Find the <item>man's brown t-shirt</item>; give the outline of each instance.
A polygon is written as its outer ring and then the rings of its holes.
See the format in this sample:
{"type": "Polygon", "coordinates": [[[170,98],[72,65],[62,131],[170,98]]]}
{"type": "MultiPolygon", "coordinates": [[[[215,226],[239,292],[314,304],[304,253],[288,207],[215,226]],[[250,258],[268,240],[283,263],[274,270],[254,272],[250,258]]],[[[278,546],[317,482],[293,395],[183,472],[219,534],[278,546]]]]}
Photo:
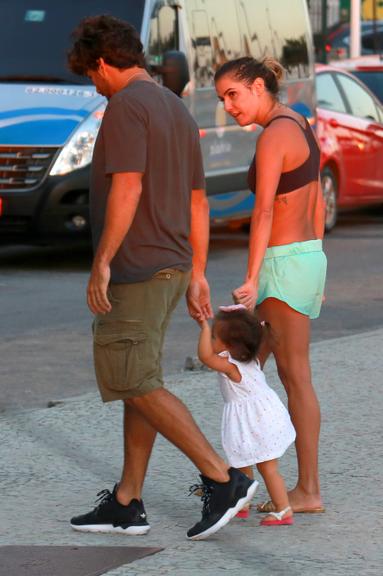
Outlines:
{"type": "Polygon", "coordinates": [[[191,268],[192,252],[189,242],[191,190],[205,187],[198,127],[181,100],[169,90],[149,81],[135,81],[111,97],[105,112],[95,146],[92,163],[90,199],[91,222],[94,250],[96,250],[103,228],[107,201],[113,174],[125,172],[143,172],[142,193],[134,220],[123,242],[111,263],[111,283],[129,283],[147,280],[157,271],[168,267],[186,271],[191,268]]]}

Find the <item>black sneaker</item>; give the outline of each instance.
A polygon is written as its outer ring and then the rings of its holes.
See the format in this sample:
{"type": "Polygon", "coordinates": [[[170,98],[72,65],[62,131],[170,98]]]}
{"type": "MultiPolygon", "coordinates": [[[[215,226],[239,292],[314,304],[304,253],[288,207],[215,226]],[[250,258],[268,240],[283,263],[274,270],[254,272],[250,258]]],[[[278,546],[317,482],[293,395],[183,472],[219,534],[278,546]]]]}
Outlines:
{"type": "Polygon", "coordinates": [[[97,505],[95,509],[86,514],[72,518],[70,522],[72,528],[79,531],[91,532],[114,533],[120,533],[128,535],[142,535],[147,533],[150,529],[150,525],[148,524],[146,514],[142,500],[132,499],[130,503],[126,506],[119,503],[116,498],[117,484],[116,484],[112,493],[108,490],[104,490],[98,493],[97,505]]]}
{"type": "Polygon", "coordinates": [[[202,519],[187,532],[187,538],[194,540],[201,540],[206,538],[213,534],[225,526],[254,496],[258,483],[257,481],[249,479],[245,474],[234,468],[230,468],[229,471],[230,480],[225,483],[219,483],[201,475],[202,484],[190,487],[190,494],[195,493],[196,490],[202,490],[203,493],[201,497],[203,502],[202,519]]]}

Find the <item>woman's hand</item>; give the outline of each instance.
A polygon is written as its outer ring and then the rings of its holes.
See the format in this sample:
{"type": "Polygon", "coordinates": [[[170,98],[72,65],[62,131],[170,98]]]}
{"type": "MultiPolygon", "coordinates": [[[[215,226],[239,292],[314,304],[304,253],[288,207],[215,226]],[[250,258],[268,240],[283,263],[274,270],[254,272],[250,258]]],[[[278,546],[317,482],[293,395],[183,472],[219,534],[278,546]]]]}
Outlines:
{"type": "Polygon", "coordinates": [[[235,303],[239,304],[243,304],[250,312],[254,311],[256,305],[258,290],[257,284],[253,281],[247,280],[243,285],[233,291],[232,295],[235,303]]]}

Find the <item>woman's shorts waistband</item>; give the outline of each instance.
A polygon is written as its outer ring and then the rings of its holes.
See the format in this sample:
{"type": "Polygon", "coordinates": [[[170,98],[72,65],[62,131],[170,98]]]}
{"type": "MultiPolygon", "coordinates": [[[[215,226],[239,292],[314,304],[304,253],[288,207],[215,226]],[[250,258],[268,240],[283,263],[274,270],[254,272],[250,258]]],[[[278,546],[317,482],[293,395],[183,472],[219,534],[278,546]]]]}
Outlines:
{"type": "Polygon", "coordinates": [[[265,259],[279,257],[283,256],[298,255],[306,253],[322,251],[322,239],[317,239],[301,242],[295,242],[290,244],[274,246],[267,248],[265,255],[265,259]]]}

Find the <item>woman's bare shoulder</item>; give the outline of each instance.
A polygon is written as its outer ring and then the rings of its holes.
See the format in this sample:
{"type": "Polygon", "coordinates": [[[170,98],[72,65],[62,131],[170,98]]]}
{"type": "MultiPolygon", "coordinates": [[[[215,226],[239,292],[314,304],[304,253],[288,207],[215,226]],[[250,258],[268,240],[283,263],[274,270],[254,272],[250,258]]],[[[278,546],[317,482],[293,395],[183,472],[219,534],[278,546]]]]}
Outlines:
{"type": "Polygon", "coordinates": [[[305,129],[305,123],[303,118],[299,115],[293,112],[287,117],[278,117],[265,128],[259,137],[257,147],[260,145],[263,147],[278,147],[279,150],[291,150],[292,147],[296,147],[300,142],[304,143],[305,141],[304,134],[302,130],[305,129]]]}

